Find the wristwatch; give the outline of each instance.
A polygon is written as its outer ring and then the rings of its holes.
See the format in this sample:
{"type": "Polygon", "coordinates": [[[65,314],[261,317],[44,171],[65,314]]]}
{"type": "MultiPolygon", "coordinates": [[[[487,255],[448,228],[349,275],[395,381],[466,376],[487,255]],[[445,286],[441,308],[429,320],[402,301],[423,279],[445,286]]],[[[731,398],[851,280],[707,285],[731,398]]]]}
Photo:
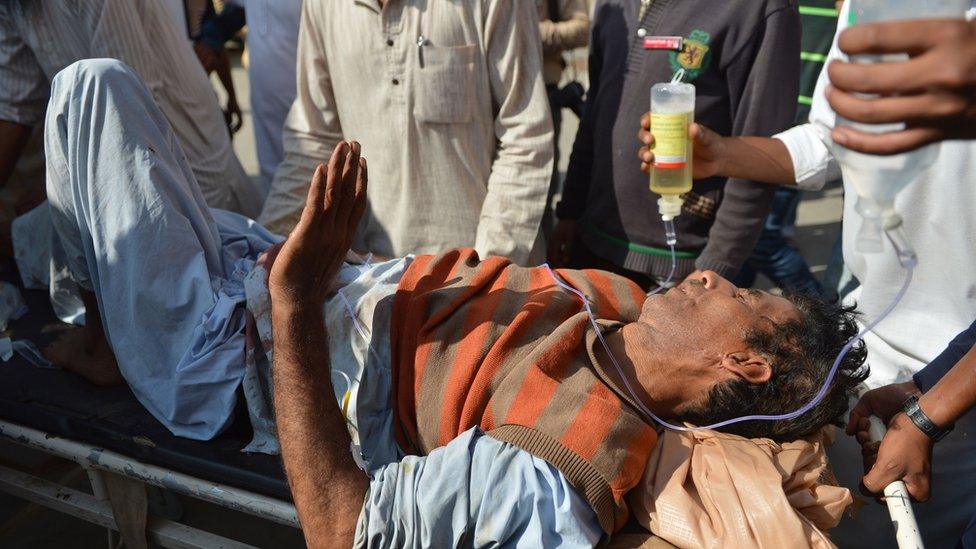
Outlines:
{"type": "Polygon", "coordinates": [[[940,440],[953,430],[954,426],[953,424],[943,427],[939,427],[920,409],[918,395],[912,395],[904,403],[904,410],[916,427],[936,442],[940,440]]]}

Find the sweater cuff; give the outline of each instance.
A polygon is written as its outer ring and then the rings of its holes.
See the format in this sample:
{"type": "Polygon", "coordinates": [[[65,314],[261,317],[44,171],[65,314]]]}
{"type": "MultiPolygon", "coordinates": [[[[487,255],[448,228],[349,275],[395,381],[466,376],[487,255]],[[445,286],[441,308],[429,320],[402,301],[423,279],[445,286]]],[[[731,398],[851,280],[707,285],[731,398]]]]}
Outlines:
{"type": "Polygon", "coordinates": [[[726,279],[731,279],[738,273],[739,268],[718,259],[709,257],[703,255],[698,258],[695,263],[695,268],[702,271],[707,270],[712,271],[726,279]]]}
{"type": "Polygon", "coordinates": [[[914,383],[922,393],[926,393],[941,379],[935,375],[927,374],[924,369],[918,372],[913,375],[912,379],[914,383]]]}
{"type": "Polygon", "coordinates": [[[564,197],[558,203],[555,210],[557,219],[562,220],[566,219],[570,220],[579,220],[583,215],[585,208],[585,202],[580,200],[572,200],[564,197]]]}

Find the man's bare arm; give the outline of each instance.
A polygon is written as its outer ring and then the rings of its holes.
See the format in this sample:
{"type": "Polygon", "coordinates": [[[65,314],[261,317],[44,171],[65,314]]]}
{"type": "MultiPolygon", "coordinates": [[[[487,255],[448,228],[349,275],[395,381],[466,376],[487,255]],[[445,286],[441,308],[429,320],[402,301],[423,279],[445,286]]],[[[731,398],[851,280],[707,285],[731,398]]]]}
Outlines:
{"type": "Polygon", "coordinates": [[[368,487],[368,478],[357,467],[350,452],[350,439],[339,407],[332,395],[327,337],[322,311],[326,297],[348,251],[356,228],[366,206],[366,162],[359,157],[360,145],[341,142],[333,152],[328,167],[320,165],[314,175],[301,219],[275,259],[269,278],[272,308],[275,412],[284,465],[307,544],[311,547],[347,547],[353,544],[358,516],[368,487]]]}
{"type": "Polygon", "coordinates": [[[0,120],[0,187],[5,186],[16,165],[19,158],[30,136],[31,128],[11,121],[0,120]]]}
{"type": "MultiPolygon", "coordinates": [[[[796,185],[793,161],[785,144],[778,139],[762,137],[722,137],[706,127],[697,123],[690,126],[689,133],[694,142],[693,176],[696,180],[716,176],[743,179],[787,186],[796,185]]],[[[650,131],[650,117],[646,113],[641,120],[641,128],[638,135],[641,146],[638,151],[642,170],[648,173],[654,160],[654,138],[650,131]]]]}
{"type": "MultiPolygon", "coordinates": [[[[911,496],[921,502],[930,498],[932,452],[934,440],[917,428],[903,411],[903,404],[907,397],[920,391],[913,381],[876,388],[866,393],[852,410],[846,433],[855,435],[864,449],[866,475],[862,480],[863,486],[872,493],[879,493],[891,482],[903,479],[911,496]],[[874,414],[887,423],[888,429],[879,446],[875,447],[869,436],[870,423],[868,418],[874,414]]],[[[976,346],[960,359],[930,390],[920,396],[918,405],[936,426],[946,427],[976,407],[976,346]]]]}
{"type": "Polygon", "coordinates": [[[786,186],[796,186],[796,181],[793,163],[789,151],[783,142],[777,139],[764,137],[730,137],[721,139],[725,141],[726,155],[722,164],[722,171],[718,174],[727,177],[745,179],[786,186]]]}

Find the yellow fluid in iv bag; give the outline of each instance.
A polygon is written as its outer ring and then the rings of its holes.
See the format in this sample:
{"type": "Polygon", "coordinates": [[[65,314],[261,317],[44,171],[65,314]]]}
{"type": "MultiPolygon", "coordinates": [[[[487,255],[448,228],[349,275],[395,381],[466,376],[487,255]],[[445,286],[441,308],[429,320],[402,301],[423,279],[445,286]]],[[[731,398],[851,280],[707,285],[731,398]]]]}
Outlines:
{"type": "Polygon", "coordinates": [[[651,172],[650,190],[659,194],[682,194],[692,190],[692,141],[688,135],[689,127],[694,119],[694,111],[684,113],[670,114],[651,113],[651,130],[655,140],[654,154],[655,158],[651,172]]]}
{"type": "Polygon", "coordinates": [[[689,127],[694,121],[695,99],[695,89],[694,85],[678,82],[655,84],[651,90],[651,112],[650,127],[655,142],[653,150],[655,157],[650,176],[650,190],[662,196],[662,214],[672,218],[680,214],[680,195],[692,190],[693,144],[689,136],[689,127]]]}

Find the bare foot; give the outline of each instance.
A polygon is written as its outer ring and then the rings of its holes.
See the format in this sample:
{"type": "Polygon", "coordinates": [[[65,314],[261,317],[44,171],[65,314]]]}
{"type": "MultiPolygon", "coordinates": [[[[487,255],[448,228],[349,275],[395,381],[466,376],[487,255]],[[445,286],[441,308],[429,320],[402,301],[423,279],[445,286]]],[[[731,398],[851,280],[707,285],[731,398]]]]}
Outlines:
{"type": "Polygon", "coordinates": [[[78,374],[94,384],[101,386],[116,386],[124,383],[124,379],[121,374],[115,357],[107,341],[102,337],[93,337],[88,328],[75,328],[67,331],[47,347],[44,352],[45,356],[54,364],[64,369],[78,374]]]}

